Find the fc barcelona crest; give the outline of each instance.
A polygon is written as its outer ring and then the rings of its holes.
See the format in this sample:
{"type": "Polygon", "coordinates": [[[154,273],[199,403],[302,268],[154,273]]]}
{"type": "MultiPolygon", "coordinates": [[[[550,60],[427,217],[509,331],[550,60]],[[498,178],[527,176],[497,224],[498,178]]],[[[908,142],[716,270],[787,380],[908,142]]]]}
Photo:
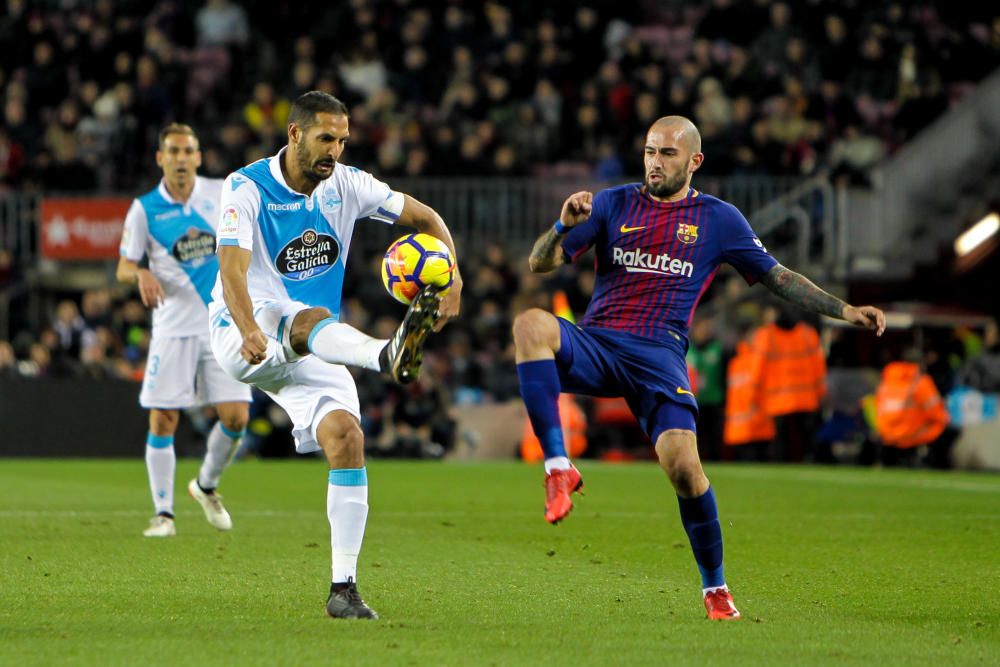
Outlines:
{"type": "Polygon", "coordinates": [[[690,224],[682,223],[677,226],[676,238],[681,242],[687,244],[692,244],[696,242],[698,238],[698,226],[690,224]]]}

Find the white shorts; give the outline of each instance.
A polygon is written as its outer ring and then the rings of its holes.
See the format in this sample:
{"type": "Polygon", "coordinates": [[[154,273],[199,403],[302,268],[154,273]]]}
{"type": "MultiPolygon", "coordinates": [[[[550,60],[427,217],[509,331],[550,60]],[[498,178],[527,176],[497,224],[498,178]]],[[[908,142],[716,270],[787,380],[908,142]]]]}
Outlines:
{"type": "Polygon", "coordinates": [[[152,338],[139,400],[141,406],[148,409],[183,409],[202,405],[226,402],[251,402],[251,388],[236,381],[221,368],[212,353],[208,333],[201,336],[166,338],[152,338]]]}
{"type": "Polygon", "coordinates": [[[266,357],[260,364],[251,365],[241,356],[242,336],[225,308],[214,309],[210,318],[211,346],[217,360],[224,370],[234,378],[263,390],[286,411],[293,423],[293,433],[298,453],[306,453],[320,450],[315,430],[324,417],[332,411],[343,410],[360,420],[360,407],[355,381],[345,366],[330,364],[310,355],[301,358],[291,350],[289,341],[291,325],[297,313],[311,307],[298,301],[258,301],[253,303],[255,320],[268,338],[266,357]]]}

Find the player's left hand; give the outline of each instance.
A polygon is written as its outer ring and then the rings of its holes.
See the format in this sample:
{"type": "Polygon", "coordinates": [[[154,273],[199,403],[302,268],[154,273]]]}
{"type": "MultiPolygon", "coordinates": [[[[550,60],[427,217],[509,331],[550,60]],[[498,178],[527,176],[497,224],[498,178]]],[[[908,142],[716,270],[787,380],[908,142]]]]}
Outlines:
{"type": "Polygon", "coordinates": [[[440,318],[434,327],[434,331],[438,332],[451,320],[458,316],[460,309],[460,302],[463,283],[461,278],[456,276],[452,286],[441,300],[439,308],[440,318]]]}
{"type": "Polygon", "coordinates": [[[842,316],[844,320],[853,324],[869,329],[874,330],[877,336],[881,336],[885,330],[886,322],[884,312],[876,307],[868,305],[859,307],[855,307],[847,304],[842,311],[842,316]]]}

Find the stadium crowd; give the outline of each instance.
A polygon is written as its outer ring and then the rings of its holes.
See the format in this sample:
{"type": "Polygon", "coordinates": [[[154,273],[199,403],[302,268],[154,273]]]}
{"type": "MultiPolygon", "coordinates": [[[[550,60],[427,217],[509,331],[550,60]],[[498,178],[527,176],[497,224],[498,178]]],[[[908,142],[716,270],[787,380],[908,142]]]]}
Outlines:
{"type": "MultiPolygon", "coordinates": [[[[937,117],[1000,62],[1000,16],[972,3],[800,0],[713,0],[707,4],[678,2],[590,3],[473,2],[422,3],[408,0],[354,0],[317,7],[307,3],[211,0],[202,4],[98,0],[43,3],[8,0],[0,19],[2,115],[0,122],[0,191],[138,193],[156,182],[156,135],[165,123],[178,119],[197,127],[204,155],[202,175],[220,177],[284,144],[289,100],[312,88],[343,98],[352,112],[348,161],[392,182],[393,176],[513,176],[565,173],[615,180],[637,171],[644,131],[654,119],[667,113],[690,115],[702,132],[706,174],[830,175],[864,183],[866,170],[937,117]]],[[[566,294],[570,311],[582,314],[594,277],[586,268],[540,279],[500,245],[462,249],[467,274],[463,317],[433,341],[428,359],[428,381],[397,389],[369,372],[357,376],[369,435],[374,443],[389,426],[394,450],[435,456],[459,437],[447,411],[449,405],[505,401],[519,396],[509,328],[514,314],[532,306],[550,308],[554,291],[566,294]]],[[[64,296],[41,331],[22,331],[0,345],[0,376],[141,378],[149,339],[148,314],[137,299],[111,288],[64,296]]],[[[362,329],[388,338],[400,314],[364,262],[355,262],[345,289],[345,319],[362,329]]],[[[0,289],[19,270],[9,252],[0,248],[0,289]]],[[[736,331],[721,332],[727,356],[736,349],[736,331]]],[[[744,323],[761,324],[763,314],[750,312],[744,323]]],[[[739,289],[720,279],[715,293],[739,289]]]]}
{"type": "Polygon", "coordinates": [[[135,191],[155,179],[153,155],[158,128],[175,119],[194,125],[203,139],[205,175],[219,176],[274,151],[283,141],[290,99],[311,88],[331,92],[347,102],[353,116],[349,161],[380,175],[519,175],[567,162],[611,180],[637,170],[629,160],[652,120],[669,112],[692,116],[702,131],[709,173],[811,174],[825,170],[863,179],[863,170],[925,126],[996,65],[1000,54],[1000,19],[983,3],[797,0],[713,0],[709,3],[661,2],[611,3],[458,2],[422,3],[409,0],[360,0],[316,6],[309,3],[210,0],[201,6],[167,0],[154,3],[71,0],[51,4],[8,0],[0,24],[3,118],[0,127],[0,185],[62,191],[135,191]]]}

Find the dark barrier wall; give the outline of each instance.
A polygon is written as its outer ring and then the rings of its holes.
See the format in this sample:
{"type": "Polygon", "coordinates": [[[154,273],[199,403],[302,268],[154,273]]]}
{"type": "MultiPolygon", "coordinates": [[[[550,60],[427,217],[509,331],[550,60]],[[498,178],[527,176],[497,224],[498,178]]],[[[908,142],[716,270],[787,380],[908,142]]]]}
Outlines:
{"type": "MultiPolygon", "coordinates": [[[[16,380],[0,379],[0,456],[35,457],[120,457],[143,456],[148,423],[147,412],[138,405],[139,384],[122,381],[72,378],[68,379],[16,380]]],[[[175,443],[179,455],[199,454],[204,451],[203,441],[191,428],[188,421],[182,418],[175,443]]]]}

